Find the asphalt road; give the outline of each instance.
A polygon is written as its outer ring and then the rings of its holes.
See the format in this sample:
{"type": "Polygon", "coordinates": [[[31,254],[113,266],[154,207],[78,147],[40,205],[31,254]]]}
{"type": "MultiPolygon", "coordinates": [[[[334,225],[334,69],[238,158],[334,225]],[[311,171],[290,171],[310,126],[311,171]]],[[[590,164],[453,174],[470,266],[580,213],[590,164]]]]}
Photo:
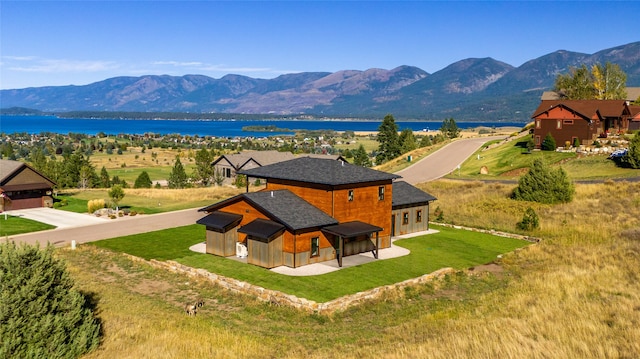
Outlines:
{"type": "MultiPolygon", "coordinates": [[[[67,218],[59,220],[64,224],[55,229],[51,230],[11,236],[5,239],[32,244],[38,243],[42,246],[51,243],[57,246],[70,246],[72,241],[78,244],[105,239],[141,233],[193,224],[205,214],[194,209],[149,215],[140,215],[133,217],[123,217],[112,220],[96,220],[88,215],[77,220],[77,225],[70,225],[67,218]]],[[[458,140],[449,144],[398,173],[409,183],[414,184],[436,180],[457,169],[457,167],[485,143],[492,140],[505,138],[505,136],[493,136],[458,140]]],[[[56,210],[50,210],[62,216],[64,211],[56,210]]],[[[30,218],[25,213],[23,217],[30,218]]]]}
{"type": "Polygon", "coordinates": [[[401,176],[403,180],[411,184],[414,184],[436,180],[456,170],[459,166],[485,143],[489,141],[504,139],[509,136],[493,136],[489,137],[482,137],[457,140],[447,145],[435,152],[412,165],[396,173],[401,176]]]}

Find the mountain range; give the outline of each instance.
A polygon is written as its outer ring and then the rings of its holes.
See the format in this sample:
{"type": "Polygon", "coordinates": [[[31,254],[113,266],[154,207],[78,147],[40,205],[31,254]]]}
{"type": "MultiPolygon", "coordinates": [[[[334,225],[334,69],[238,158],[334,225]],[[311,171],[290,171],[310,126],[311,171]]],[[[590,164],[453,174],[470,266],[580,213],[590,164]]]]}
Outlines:
{"type": "Polygon", "coordinates": [[[218,79],[201,75],[167,76],[116,77],[82,86],[54,86],[4,90],[0,90],[0,104],[1,108],[20,107],[56,113],[71,111],[189,112],[208,113],[265,114],[300,116],[305,115],[332,117],[381,117],[389,113],[400,119],[436,120],[450,117],[466,121],[527,121],[539,103],[542,92],[552,89],[557,74],[569,72],[570,67],[610,62],[619,65],[627,75],[627,86],[640,86],[640,41],[589,54],[560,50],[526,62],[518,67],[490,58],[469,58],[454,63],[439,71],[430,74],[415,66],[402,66],[392,69],[345,70],[336,72],[307,72],[282,75],[273,79],[260,79],[231,74],[218,79]]]}

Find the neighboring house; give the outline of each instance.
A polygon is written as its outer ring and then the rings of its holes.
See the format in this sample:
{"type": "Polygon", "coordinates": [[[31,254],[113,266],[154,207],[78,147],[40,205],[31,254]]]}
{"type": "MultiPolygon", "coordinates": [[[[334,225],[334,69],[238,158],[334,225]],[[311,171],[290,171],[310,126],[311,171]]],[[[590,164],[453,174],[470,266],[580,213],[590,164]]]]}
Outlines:
{"type": "Polygon", "coordinates": [[[0,211],[13,210],[42,207],[53,207],[53,202],[52,191],[55,183],[23,162],[6,160],[0,160],[0,211]]]}
{"type": "Polygon", "coordinates": [[[629,125],[630,110],[625,100],[542,100],[539,106],[532,115],[535,122],[534,127],[535,148],[540,148],[545,136],[550,133],[555,139],[557,146],[573,145],[576,139],[583,145],[589,145],[599,137],[604,137],[611,132],[626,132],[629,125]]]}
{"type": "Polygon", "coordinates": [[[341,266],[343,256],[372,251],[377,259],[378,249],[390,247],[392,235],[420,231],[428,229],[428,204],[435,198],[404,182],[393,182],[400,176],[350,164],[340,161],[305,157],[238,172],[250,178],[266,179],[266,187],[263,191],[242,194],[201,209],[209,214],[196,222],[207,227],[207,253],[225,256],[238,255],[246,250],[247,262],[267,268],[281,266],[296,267],[336,259],[341,266]],[[403,221],[406,212],[408,221],[395,224],[396,220],[403,221]]]}
{"type": "Polygon", "coordinates": [[[629,108],[631,114],[629,118],[629,122],[628,129],[630,131],[636,131],[640,130],[640,106],[630,105],[629,108]]]}
{"type": "Polygon", "coordinates": [[[229,184],[235,182],[237,172],[243,170],[255,168],[293,159],[297,157],[308,157],[329,159],[347,161],[340,155],[314,154],[304,154],[295,156],[290,152],[281,152],[273,150],[274,151],[248,151],[232,154],[223,155],[216,159],[212,164],[218,174],[224,178],[223,184],[229,184]]]}
{"type": "Polygon", "coordinates": [[[295,158],[291,152],[281,152],[273,150],[274,151],[245,151],[238,153],[222,155],[211,163],[214,167],[216,176],[222,176],[224,179],[223,184],[229,184],[235,182],[237,172],[242,170],[254,168],[288,160],[295,158]]]}

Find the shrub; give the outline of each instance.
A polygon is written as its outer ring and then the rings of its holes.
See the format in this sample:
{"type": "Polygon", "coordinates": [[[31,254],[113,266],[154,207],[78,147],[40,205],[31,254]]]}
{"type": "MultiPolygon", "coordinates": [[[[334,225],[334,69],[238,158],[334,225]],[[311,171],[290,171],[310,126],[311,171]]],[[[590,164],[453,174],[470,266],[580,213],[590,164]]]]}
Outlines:
{"type": "Polygon", "coordinates": [[[100,323],[94,315],[92,305],[86,296],[75,289],[74,284],[62,261],[53,257],[54,246],[48,245],[43,251],[39,247],[23,244],[18,246],[13,242],[2,242],[0,248],[0,358],[75,358],[96,348],[99,344],[101,329],[100,323]]]}
{"type": "Polygon", "coordinates": [[[516,224],[516,228],[521,230],[530,231],[534,230],[539,228],[539,218],[536,212],[529,206],[525,211],[522,221],[516,224]]]}
{"type": "Polygon", "coordinates": [[[147,172],[143,171],[136,179],[134,184],[134,188],[151,188],[152,186],[152,182],[147,172]]]}
{"type": "Polygon", "coordinates": [[[557,147],[556,142],[551,133],[547,133],[541,145],[541,149],[543,150],[550,151],[555,151],[557,147]]]}
{"type": "Polygon", "coordinates": [[[443,222],[444,220],[444,213],[442,209],[438,206],[434,211],[434,215],[436,216],[435,220],[439,222],[443,222]]]}
{"type": "Polygon", "coordinates": [[[103,199],[96,199],[92,200],[89,200],[87,204],[88,209],[88,213],[92,214],[93,213],[97,210],[104,208],[105,208],[105,200],[103,199]]]}
{"type": "Polygon", "coordinates": [[[640,168],[640,132],[637,132],[634,136],[629,143],[627,152],[621,159],[621,163],[625,166],[636,169],[640,168]]]}
{"type": "Polygon", "coordinates": [[[518,185],[514,190],[511,196],[512,199],[550,204],[559,203],[567,203],[572,201],[575,192],[575,188],[573,184],[567,176],[565,171],[561,168],[554,170],[552,169],[540,159],[536,159],[528,173],[521,177],[518,185]]]}

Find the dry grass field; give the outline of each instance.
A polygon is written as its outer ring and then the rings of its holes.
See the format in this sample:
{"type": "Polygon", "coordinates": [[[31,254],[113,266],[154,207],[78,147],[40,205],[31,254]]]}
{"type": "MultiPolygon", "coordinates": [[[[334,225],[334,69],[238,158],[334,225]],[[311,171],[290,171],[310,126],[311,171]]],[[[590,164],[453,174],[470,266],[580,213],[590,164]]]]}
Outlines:
{"type": "Polygon", "coordinates": [[[507,197],[514,186],[449,180],[441,180],[419,186],[439,199],[433,204],[443,210],[445,222],[469,226],[513,232],[527,207],[532,206],[540,217],[541,228],[529,234],[543,239],[540,243],[506,255],[495,261],[500,266],[489,272],[469,271],[355,307],[328,317],[301,313],[291,309],[263,303],[183,276],[151,268],[145,264],[134,262],[122,255],[87,247],[76,251],[62,250],[58,254],[66,259],[79,288],[94,297],[104,329],[104,339],[101,347],[86,358],[367,358],[374,357],[397,358],[637,358],[640,352],[640,199],[640,183],[624,182],[576,185],[577,193],[572,204],[542,205],[512,201],[507,197]],[[187,317],[183,311],[184,303],[199,297],[206,302],[196,317],[187,317]]]}

